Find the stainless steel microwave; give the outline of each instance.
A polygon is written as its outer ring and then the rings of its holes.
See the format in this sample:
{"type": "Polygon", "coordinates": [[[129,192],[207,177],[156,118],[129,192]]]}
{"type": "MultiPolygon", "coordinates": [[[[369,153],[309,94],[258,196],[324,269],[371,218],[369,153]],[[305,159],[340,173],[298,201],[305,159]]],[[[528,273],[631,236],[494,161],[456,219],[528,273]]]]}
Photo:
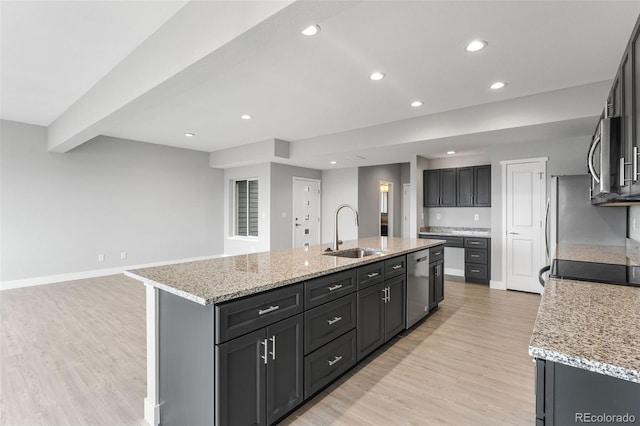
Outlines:
{"type": "Polygon", "coordinates": [[[603,200],[619,197],[620,187],[617,177],[619,172],[620,144],[619,134],[620,122],[620,117],[612,117],[610,118],[602,118],[599,123],[595,133],[588,153],[587,164],[589,172],[591,176],[591,198],[597,198],[603,200]]]}

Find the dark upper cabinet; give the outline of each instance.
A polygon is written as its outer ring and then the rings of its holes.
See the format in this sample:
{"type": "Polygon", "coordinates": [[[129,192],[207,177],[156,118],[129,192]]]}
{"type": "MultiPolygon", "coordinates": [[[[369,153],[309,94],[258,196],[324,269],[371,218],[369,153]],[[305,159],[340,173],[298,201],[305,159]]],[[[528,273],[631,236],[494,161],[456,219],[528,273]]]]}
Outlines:
{"type": "Polygon", "coordinates": [[[484,166],[477,166],[461,168],[456,169],[457,175],[457,207],[491,207],[491,165],[484,166]]]}
{"type": "Polygon", "coordinates": [[[477,207],[491,207],[491,165],[486,165],[484,166],[477,166],[473,168],[474,182],[473,201],[473,205],[477,207]]]}
{"type": "Polygon", "coordinates": [[[640,195],[640,168],[638,163],[640,162],[640,134],[639,136],[640,129],[640,26],[636,26],[629,48],[628,58],[628,65],[626,65],[624,91],[625,101],[625,119],[627,116],[629,121],[625,120],[625,139],[627,147],[627,156],[632,159],[633,168],[632,173],[637,173],[631,177],[633,180],[629,191],[631,195],[635,196],[640,195]]]}
{"type": "Polygon", "coordinates": [[[438,170],[425,170],[423,174],[424,207],[450,207],[456,205],[456,169],[440,169],[438,170]]]}
{"type": "Polygon", "coordinates": [[[474,167],[467,167],[463,168],[457,168],[457,206],[473,206],[474,202],[473,196],[474,196],[474,167]]]}

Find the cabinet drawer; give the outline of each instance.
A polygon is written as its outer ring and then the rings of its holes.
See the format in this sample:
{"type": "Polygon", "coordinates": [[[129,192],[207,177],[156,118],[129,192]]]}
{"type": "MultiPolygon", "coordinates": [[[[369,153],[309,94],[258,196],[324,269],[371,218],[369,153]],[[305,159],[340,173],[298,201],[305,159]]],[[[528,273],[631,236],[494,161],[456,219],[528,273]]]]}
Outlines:
{"type": "Polygon", "coordinates": [[[356,363],[356,330],[355,329],[305,357],[304,364],[305,400],[345,372],[356,363]]]}
{"type": "Polygon", "coordinates": [[[337,337],[356,327],[356,293],[344,297],[305,312],[304,317],[304,349],[305,355],[313,351],[337,337]]]}
{"type": "Polygon", "coordinates": [[[356,287],[356,270],[352,269],[311,280],[304,283],[305,309],[309,309],[339,298],[355,291],[356,287]]]}
{"type": "Polygon", "coordinates": [[[302,298],[303,290],[302,283],[271,291],[215,306],[215,343],[218,344],[247,333],[303,311],[303,302],[302,298]]]}
{"type": "Polygon", "coordinates": [[[357,270],[357,289],[360,290],[384,281],[384,261],[377,262],[360,267],[357,270]]]}
{"type": "Polygon", "coordinates": [[[467,249],[465,251],[465,263],[472,263],[487,264],[487,250],[467,249]]]}
{"type": "Polygon", "coordinates": [[[444,258],[444,245],[440,245],[435,247],[431,247],[429,250],[429,261],[430,263],[444,258]]]}
{"type": "Polygon", "coordinates": [[[446,241],[445,247],[464,247],[464,238],[455,236],[447,236],[432,234],[420,234],[419,237],[423,239],[433,239],[442,240],[446,241]]]}
{"type": "Polygon", "coordinates": [[[467,248],[475,248],[486,249],[488,246],[488,239],[484,238],[466,238],[465,236],[464,241],[464,247],[467,248]]]}
{"type": "Polygon", "coordinates": [[[385,280],[392,277],[401,275],[406,273],[406,256],[400,256],[390,259],[384,261],[385,273],[385,280]]]}
{"type": "Polygon", "coordinates": [[[487,266],[479,264],[465,264],[465,278],[483,279],[484,280],[488,279],[487,270],[487,266]]]}

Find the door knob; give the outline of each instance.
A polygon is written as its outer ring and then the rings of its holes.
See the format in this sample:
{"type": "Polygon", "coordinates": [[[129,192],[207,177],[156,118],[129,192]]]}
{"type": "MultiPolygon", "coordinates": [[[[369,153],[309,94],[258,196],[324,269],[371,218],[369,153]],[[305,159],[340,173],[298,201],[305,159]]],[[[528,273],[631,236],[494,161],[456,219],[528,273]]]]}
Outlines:
{"type": "Polygon", "coordinates": [[[515,232],[508,232],[508,234],[515,235],[519,235],[519,233],[515,232]]]}

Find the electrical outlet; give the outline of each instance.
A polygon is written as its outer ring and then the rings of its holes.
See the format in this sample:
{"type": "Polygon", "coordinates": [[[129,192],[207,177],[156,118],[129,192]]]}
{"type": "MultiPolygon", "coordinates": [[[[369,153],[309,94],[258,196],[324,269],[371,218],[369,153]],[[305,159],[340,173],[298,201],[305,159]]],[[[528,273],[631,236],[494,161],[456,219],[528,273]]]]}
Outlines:
{"type": "Polygon", "coordinates": [[[479,221],[479,214],[474,214],[474,221],[479,221]]]}
{"type": "Polygon", "coordinates": [[[436,220],[439,220],[437,221],[441,220],[441,214],[439,213],[437,214],[436,215],[436,220]]]}
{"type": "Polygon", "coordinates": [[[98,254],[98,262],[104,262],[105,259],[104,254],[98,254]]]}
{"type": "Polygon", "coordinates": [[[120,255],[122,260],[127,259],[127,253],[126,251],[122,251],[120,255]]]}
{"type": "Polygon", "coordinates": [[[287,216],[286,212],[283,211],[281,215],[282,218],[286,218],[287,216]]]}

